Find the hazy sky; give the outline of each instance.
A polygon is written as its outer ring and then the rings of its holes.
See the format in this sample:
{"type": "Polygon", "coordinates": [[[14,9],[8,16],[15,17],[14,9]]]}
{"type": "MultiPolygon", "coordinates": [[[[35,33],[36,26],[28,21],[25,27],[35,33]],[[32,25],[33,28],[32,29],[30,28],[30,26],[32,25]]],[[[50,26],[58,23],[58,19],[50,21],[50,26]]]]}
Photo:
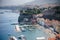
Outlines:
{"type": "Polygon", "coordinates": [[[0,6],[5,6],[16,5],[20,5],[28,2],[35,1],[33,0],[0,0],[0,6]]]}
{"type": "Polygon", "coordinates": [[[36,4],[40,5],[45,4],[47,4],[51,3],[49,4],[58,3],[59,5],[60,1],[60,0],[36,0],[30,3],[26,3],[29,4],[36,4]]]}
{"type": "Polygon", "coordinates": [[[17,5],[21,5],[27,3],[28,4],[30,4],[26,2],[32,2],[32,1],[39,4],[49,3],[60,2],[60,0],[38,0],[40,1],[36,0],[0,0],[0,6],[8,6],[17,5]]]}

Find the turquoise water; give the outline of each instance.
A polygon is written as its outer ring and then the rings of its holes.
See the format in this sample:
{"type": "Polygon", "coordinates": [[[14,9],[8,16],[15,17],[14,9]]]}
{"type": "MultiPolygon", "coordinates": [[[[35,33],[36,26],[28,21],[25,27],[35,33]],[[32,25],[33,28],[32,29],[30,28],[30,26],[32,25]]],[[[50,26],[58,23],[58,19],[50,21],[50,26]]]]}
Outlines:
{"type": "Polygon", "coordinates": [[[0,14],[0,40],[8,40],[9,38],[9,34],[16,37],[17,38],[21,35],[25,35],[26,39],[29,40],[35,40],[37,36],[38,37],[44,37],[42,36],[47,37],[47,33],[46,35],[42,30],[35,29],[32,31],[27,30],[24,32],[16,32],[15,29],[15,25],[11,25],[11,24],[16,23],[18,23],[18,18],[19,14],[17,13],[11,13],[7,12],[9,13],[5,12],[3,13],[5,14],[0,14]]]}

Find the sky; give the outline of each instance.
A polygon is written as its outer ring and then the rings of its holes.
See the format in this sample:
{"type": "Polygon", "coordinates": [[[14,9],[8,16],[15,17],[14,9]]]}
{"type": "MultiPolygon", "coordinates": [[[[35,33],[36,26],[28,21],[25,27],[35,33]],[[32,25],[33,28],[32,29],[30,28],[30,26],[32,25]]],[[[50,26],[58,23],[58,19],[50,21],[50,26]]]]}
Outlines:
{"type": "Polygon", "coordinates": [[[0,6],[18,6],[18,5],[22,5],[26,3],[29,4],[30,3],[31,4],[30,2],[33,2],[34,4],[45,4],[45,3],[54,3],[54,2],[57,2],[57,3],[60,2],[60,0],[0,0],[0,6]],[[35,2],[35,3],[34,2],[35,2]]]}
{"type": "Polygon", "coordinates": [[[28,2],[35,1],[33,0],[0,0],[0,6],[9,6],[13,5],[18,6],[16,5],[21,5],[28,2]]]}
{"type": "MultiPolygon", "coordinates": [[[[33,4],[43,4],[54,3],[60,3],[60,0],[36,0],[33,2],[30,3],[33,4]]],[[[29,3],[28,2],[28,4],[29,4],[29,3]]]]}

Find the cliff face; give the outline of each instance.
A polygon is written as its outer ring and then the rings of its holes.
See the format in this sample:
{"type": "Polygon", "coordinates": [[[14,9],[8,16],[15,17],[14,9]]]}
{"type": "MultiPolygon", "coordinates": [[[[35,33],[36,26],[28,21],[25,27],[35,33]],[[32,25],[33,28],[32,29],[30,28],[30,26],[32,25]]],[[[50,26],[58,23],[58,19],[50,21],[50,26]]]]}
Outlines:
{"type": "Polygon", "coordinates": [[[19,23],[23,22],[25,24],[31,24],[31,21],[32,15],[26,14],[22,14],[24,13],[20,14],[20,17],[19,15],[18,21],[19,23]]]}
{"type": "MultiPolygon", "coordinates": [[[[44,13],[43,18],[48,19],[52,22],[50,24],[51,24],[54,25],[56,31],[60,33],[60,6],[55,6],[57,7],[54,7],[50,9],[43,12],[44,13]]],[[[48,20],[47,22],[47,24],[49,24],[48,21],[49,22],[48,20]]]]}
{"type": "Polygon", "coordinates": [[[43,15],[44,18],[51,19],[51,20],[54,19],[60,21],[60,15],[59,17],[60,13],[60,6],[55,6],[57,7],[53,7],[50,9],[46,10],[43,12],[44,16],[43,15]]]}

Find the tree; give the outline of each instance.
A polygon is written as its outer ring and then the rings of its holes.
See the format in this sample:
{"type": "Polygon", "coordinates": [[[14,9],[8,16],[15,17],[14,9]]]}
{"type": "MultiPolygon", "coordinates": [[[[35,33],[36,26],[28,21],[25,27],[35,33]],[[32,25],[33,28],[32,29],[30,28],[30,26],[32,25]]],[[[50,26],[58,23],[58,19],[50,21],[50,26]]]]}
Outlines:
{"type": "Polygon", "coordinates": [[[20,11],[22,14],[24,10],[26,12],[23,14],[37,14],[41,13],[41,10],[36,8],[31,9],[27,8],[29,9],[23,10],[20,11]]]}
{"type": "Polygon", "coordinates": [[[55,19],[60,21],[60,6],[57,6],[52,9],[56,10],[54,14],[55,19]]]}

